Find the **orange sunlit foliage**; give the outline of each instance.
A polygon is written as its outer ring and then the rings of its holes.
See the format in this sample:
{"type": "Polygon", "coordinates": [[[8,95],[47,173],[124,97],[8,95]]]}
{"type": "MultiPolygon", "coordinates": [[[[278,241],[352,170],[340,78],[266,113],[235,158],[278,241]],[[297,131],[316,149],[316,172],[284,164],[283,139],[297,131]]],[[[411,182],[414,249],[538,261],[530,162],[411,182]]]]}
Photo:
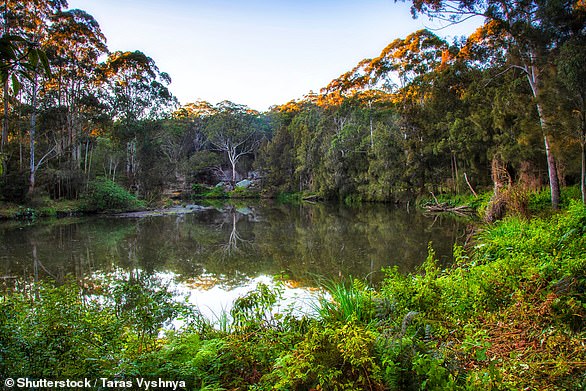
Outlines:
{"type": "Polygon", "coordinates": [[[317,105],[323,108],[335,107],[341,105],[344,100],[343,94],[339,91],[334,91],[327,94],[320,94],[317,101],[317,105]]]}
{"type": "Polygon", "coordinates": [[[302,106],[298,101],[292,100],[284,104],[275,106],[274,109],[275,110],[280,112],[294,114],[300,112],[302,108],[302,106]]]}
{"type": "Polygon", "coordinates": [[[494,20],[490,20],[475,30],[468,38],[464,46],[460,50],[458,54],[458,58],[466,60],[472,60],[477,57],[478,50],[483,50],[487,47],[493,47],[499,44],[496,42],[502,42],[505,38],[504,31],[501,27],[500,23],[494,20]]]}
{"type": "Polygon", "coordinates": [[[90,129],[89,133],[90,137],[96,138],[102,136],[104,133],[103,129],[97,128],[99,127],[95,127],[91,129],[90,129]]]}

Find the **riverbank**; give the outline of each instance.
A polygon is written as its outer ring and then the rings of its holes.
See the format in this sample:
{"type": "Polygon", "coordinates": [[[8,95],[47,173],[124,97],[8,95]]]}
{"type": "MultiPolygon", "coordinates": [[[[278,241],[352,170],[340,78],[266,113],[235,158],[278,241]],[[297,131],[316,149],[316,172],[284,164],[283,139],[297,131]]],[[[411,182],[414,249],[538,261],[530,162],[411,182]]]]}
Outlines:
{"type": "Polygon", "coordinates": [[[0,303],[0,338],[2,342],[0,374],[3,378],[22,376],[57,379],[83,377],[129,379],[139,376],[185,381],[193,389],[289,390],[294,389],[422,389],[437,390],[532,389],[547,390],[580,389],[586,386],[586,332],[584,318],[586,314],[586,207],[573,201],[566,210],[541,219],[508,218],[496,224],[482,226],[466,248],[455,248],[456,265],[442,270],[430,247],[428,259],[415,274],[400,274],[396,268],[388,269],[381,289],[373,290],[360,280],[324,284],[328,292],[307,317],[293,316],[290,310],[275,306],[281,291],[264,286],[237,300],[232,310],[211,320],[202,318],[195,309],[174,301],[165,287],[146,280],[84,282],[81,291],[75,282],[59,287],[43,285],[5,294],[0,303]],[[179,316],[186,323],[182,330],[161,335],[161,328],[179,316]]]}

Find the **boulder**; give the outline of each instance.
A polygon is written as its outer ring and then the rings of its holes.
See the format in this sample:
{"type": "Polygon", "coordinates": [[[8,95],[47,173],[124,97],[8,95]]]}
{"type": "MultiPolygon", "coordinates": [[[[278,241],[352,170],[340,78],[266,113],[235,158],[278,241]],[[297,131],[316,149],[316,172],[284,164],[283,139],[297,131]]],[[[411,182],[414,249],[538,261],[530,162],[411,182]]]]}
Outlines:
{"type": "Polygon", "coordinates": [[[249,188],[252,183],[252,181],[247,179],[245,179],[241,181],[237,183],[236,182],[236,187],[245,188],[249,188]]]}

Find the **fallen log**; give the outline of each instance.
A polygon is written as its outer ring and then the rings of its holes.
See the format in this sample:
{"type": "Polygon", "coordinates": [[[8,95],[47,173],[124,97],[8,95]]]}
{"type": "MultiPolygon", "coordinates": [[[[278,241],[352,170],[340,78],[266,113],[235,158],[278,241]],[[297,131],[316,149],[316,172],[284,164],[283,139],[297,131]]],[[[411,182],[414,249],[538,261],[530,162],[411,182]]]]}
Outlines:
{"type": "Polygon", "coordinates": [[[427,212],[434,213],[454,213],[459,215],[466,216],[473,215],[476,211],[470,207],[465,205],[453,206],[447,203],[436,203],[438,204],[428,205],[424,207],[427,212]]]}

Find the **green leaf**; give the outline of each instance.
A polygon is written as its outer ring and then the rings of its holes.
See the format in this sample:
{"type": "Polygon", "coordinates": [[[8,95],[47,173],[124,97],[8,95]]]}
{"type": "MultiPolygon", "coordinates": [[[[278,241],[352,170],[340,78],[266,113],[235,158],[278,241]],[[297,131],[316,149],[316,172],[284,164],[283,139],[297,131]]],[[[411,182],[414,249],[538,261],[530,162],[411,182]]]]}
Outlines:
{"type": "Polygon", "coordinates": [[[38,55],[44,72],[46,76],[50,78],[51,76],[51,69],[49,61],[45,52],[41,50],[38,50],[38,55]]]}
{"type": "Polygon", "coordinates": [[[31,49],[28,55],[29,63],[32,68],[36,67],[39,61],[39,57],[38,50],[36,49],[31,49]]]}
{"type": "Polygon", "coordinates": [[[21,86],[21,84],[18,78],[15,74],[12,74],[11,77],[12,86],[13,94],[16,95],[17,95],[20,90],[21,86]]]}

